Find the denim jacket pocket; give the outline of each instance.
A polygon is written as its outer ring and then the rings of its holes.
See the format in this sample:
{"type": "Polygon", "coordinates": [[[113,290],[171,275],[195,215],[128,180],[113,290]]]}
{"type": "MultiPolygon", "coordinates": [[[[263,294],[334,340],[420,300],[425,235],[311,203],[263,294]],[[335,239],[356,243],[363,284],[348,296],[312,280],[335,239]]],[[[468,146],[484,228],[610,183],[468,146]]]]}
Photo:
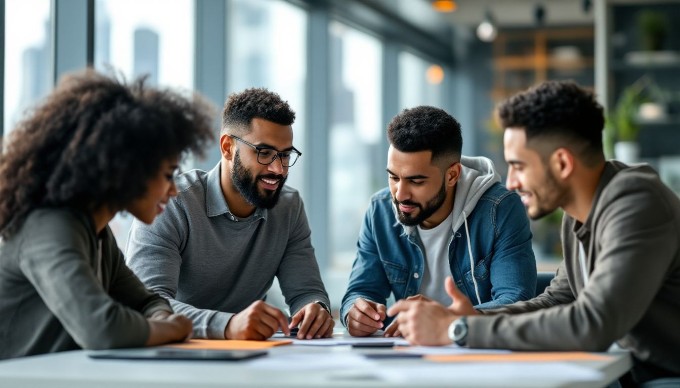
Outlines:
{"type": "MultiPolygon", "coordinates": [[[[488,266],[489,260],[486,258],[477,263],[474,268],[474,272],[475,278],[478,282],[480,281],[484,281],[488,279],[490,275],[488,266]]],[[[468,271],[464,274],[466,281],[472,283],[472,271],[468,271]]]]}
{"type": "Polygon", "coordinates": [[[397,264],[383,260],[382,263],[387,277],[390,284],[406,284],[408,277],[408,272],[407,268],[397,264]]]}

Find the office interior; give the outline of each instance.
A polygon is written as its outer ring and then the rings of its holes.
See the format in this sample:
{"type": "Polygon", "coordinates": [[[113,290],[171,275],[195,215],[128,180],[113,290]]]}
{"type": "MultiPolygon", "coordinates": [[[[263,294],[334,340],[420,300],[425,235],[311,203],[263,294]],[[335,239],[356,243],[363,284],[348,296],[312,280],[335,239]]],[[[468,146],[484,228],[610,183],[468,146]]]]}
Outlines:
{"type": "MultiPolygon", "coordinates": [[[[298,114],[294,127],[294,144],[304,155],[290,170],[288,184],[301,192],[309,219],[316,256],[335,311],[339,307],[351,269],[359,228],[371,194],[387,185],[386,162],[388,144],[384,133],[389,120],[405,108],[428,104],[445,109],[463,124],[463,154],[488,156],[504,177],[506,169],[502,153],[502,130],[493,118],[494,105],[513,94],[544,80],[571,79],[595,91],[607,111],[607,127],[604,134],[606,155],[630,162],[648,162],[658,169],[663,180],[680,194],[680,0],[667,0],[291,0],[0,0],[0,120],[2,137],[7,136],[22,115],[48,93],[63,74],[90,66],[103,71],[114,71],[128,79],[147,74],[151,84],[200,92],[220,108],[229,94],[250,87],[265,87],[280,94],[298,114]]],[[[561,214],[557,213],[532,223],[538,271],[554,271],[561,256],[558,230],[561,214]]],[[[211,169],[220,159],[216,143],[205,160],[187,158],[183,168],[211,169]]],[[[123,248],[132,216],[121,214],[110,224],[123,248]]],[[[275,305],[283,303],[274,286],[270,301],[275,305]]]]}

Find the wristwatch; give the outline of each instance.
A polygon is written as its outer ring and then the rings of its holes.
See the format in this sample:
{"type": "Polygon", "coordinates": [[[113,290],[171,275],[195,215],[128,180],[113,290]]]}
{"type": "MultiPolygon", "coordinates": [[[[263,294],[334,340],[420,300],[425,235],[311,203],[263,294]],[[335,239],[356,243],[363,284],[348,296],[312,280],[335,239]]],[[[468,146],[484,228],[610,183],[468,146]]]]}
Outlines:
{"type": "Polygon", "coordinates": [[[465,346],[467,342],[468,329],[467,320],[466,316],[462,316],[451,323],[448,328],[448,338],[459,346],[465,346]]]}
{"type": "Polygon", "coordinates": [[[322,301],[318,300],[317,300],[312,303],[314,303],[319,304],[323,309],[327,311],[329,315],[333,315],[331,313],[330,307],[327,304],[322,301]]]}

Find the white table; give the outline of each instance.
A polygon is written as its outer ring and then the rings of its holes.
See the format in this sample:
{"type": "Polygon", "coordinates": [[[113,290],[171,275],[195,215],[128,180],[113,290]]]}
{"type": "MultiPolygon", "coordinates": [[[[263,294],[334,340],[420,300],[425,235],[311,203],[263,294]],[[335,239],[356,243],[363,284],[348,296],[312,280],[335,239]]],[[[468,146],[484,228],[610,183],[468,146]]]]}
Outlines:
{"type": "Polygon", "coordinates": [[[320,347],[290,345],[271,348],[268,356],[252,360],[232,362],[208,361],[150,361],[128,360],[95,360],[88,357],[86,351],[75,351],[0,361],[0,387],[48,387],[53,388],[106,387],[209,387],[228,386],[251,387],[300,387],[304,386],[325,387],[439,387],[443,386],[506,387],[603,387],[615,380],[632,367],[629,352],[611,352],[608,361],[576,361],[564,363],[520,363],[476,362],[435,363],[422,359],[404,359],[370,360],[363,358],[362,353],[390,352],[388,349],[359,349],[348,346],[320,347]],[[552,373],[554,367],[569,367],[599,371],[599,378],[589,381],[575,380],[564,373],[552,373]],[[393,381],[382,376],[379,371],[405,375],[393,381]]]}

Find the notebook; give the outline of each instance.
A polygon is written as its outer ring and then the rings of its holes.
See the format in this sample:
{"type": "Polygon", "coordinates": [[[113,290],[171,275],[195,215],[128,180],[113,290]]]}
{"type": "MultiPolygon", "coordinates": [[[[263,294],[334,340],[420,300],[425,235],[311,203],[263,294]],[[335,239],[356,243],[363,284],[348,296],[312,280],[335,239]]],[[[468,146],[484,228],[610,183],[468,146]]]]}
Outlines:
{"type": "Polygon", "coordinates": [[[156,348],[135,348],[133,349],[114,349],[88,352],[88,357],[96,359],[124,359],[147,360],[203,360],[226,361],[235,361],[249,359],[263,356],[269,353],[263,350],[222,350],[188,349],[156,348]]]}

